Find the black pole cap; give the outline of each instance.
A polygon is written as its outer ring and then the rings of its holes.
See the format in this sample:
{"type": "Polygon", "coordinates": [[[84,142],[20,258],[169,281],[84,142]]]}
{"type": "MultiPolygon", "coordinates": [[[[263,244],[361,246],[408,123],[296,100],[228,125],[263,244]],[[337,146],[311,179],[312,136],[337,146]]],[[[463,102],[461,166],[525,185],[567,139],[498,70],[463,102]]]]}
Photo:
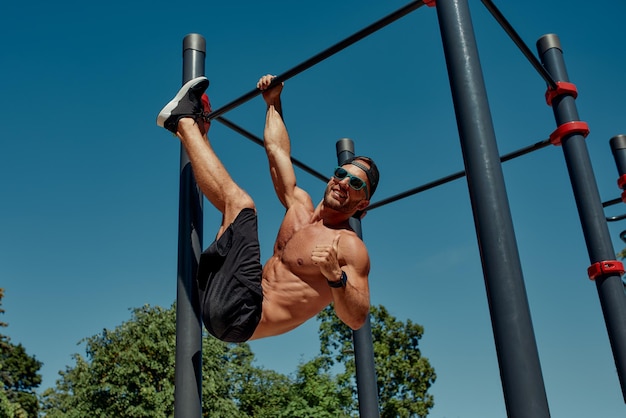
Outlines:
{"type": "Polygon", "coordinates": [[[562,51],[560,40],[556,34],[547,34],[538,39],[536,44],[539,52],[541,54],[552,48],[556,48],[562,51]]]}
{"type": "Polygon", "coordinates": [[[346,161],[354,157],[354,143],[351,139],[347,138],[341,138],[336,143],[336,149],[337,157],[339,165],[343,165],[346,161]]]}
{"type": "Polygon", "coordinates": [[[620,134],[615,136],[610,139],[610,145],[613,150],[622,149],[626,149],[626,135],[620,134]]]}
{"type": "Polygon", "coordinates": [[[206,41],[204,37],[200,34],[192,33],[184,37],[183,42],[183,51],[190,49],[202,52],[202,53],[206,53],[206,41]]]}

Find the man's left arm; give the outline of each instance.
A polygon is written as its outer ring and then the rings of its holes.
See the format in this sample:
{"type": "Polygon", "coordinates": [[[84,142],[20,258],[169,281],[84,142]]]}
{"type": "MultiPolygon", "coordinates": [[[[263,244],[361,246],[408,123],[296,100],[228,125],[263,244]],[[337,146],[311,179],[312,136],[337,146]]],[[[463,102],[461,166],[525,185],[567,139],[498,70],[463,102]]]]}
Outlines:
{"type": "Polygon", "coordinates": [[[370,267],[369,257],[364,243],[356,236],[338,233],[330,246],[318,246],[313,254],[313,261],[320,265],[320,270],[328,281],[331,288],[336,315],[348,326],[354,330],[358,329],[365,323],[370,307],[368,275],[370,267]]]}

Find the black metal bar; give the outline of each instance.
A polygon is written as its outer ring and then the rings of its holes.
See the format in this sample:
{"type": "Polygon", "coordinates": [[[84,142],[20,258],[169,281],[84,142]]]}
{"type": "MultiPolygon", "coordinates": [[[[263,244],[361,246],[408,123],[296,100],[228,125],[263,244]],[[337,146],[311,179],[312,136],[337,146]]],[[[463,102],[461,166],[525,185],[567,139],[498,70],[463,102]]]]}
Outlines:
{"type": "MultiPolygon", "coordinates": [[[[424,0],[416,0],[399,9],[330,47],[294,67],[279,75],[272,81],[272,85],[283,82],[304,71],[373,33],[386,26],[424,5],[424,0]]],[[[217,109],[214,110],[208,115],[209,119],[215,118],[233,109],[259,95],[262,91],[255,89],[217,109]]]]}
{"type": "MultiPolygon", "coordinates": [[[[422,192],[461,178],[467,174],[464,170],[457,172],[417,187],[374,203],[367,207],[364,211],[370,211],[385,205],[422,192]]],[[[499,161],[505,162],[545,147],[551,144],[549,139],[544,140],[531,145],[512,152],[501,157],[499,161]]]]}
{"type": "Polygon", "coordinates": [[[479,57],[467,0],[437,0],[437,10],[462,148],[486,287],[507,412],[509,417],[546,418],[550,416],[530,313],[504,180],[479,57]]]}
{"type": "MultiPolygon", "coordinates": [[[[264,142],[260,138],[229,120],[220,116],[215,119],[223,124],[228,127],[260,146],[264,147],[264,142]]],[[[292,156],[291,160],[294,165],[300,168],[311,175],[325,182],[329,182],[330,178],[311,168],[292,156]]]]}
{"type": "Polygon", "coordinates": [[[491,0],[481,0],[485,6],[521,51],[531,64],[547,83],[553,89],[557,87],[556,83],[552,77],[537,58],[500,11],[491,0]]]}
{"type": "MultiPolygon", "coordinates": [[[[573,133],[562,140],[562,146],[577,206],[591,264],[615,259],[615,252],[611,241],[585,139],[581,133],[573,133]]],[[[620,274],[612,273],[595,278],[595,282],[601,304],[623,396],[626,402],[626,299],[620,274]]],[[[560,81],[568,82],[569,78],[566,70],[559,38],[553,34],[543,36],[537,42],[537,48],[542,61],[548,70],[560,81]]],[[[575,98],[570,95],[565,95],[552,101],[552,106],[557,126],[574,121],[579,121],[575,98]]]]}
{"type": "MultiPolygon", "coordinates": [[[[353,331],[353,343],[355,355],[356,377],[357,389],[359,405],[359,413],[361,418],[380,418],[378,399],[377,379],[376,375],[370,317],[368,314],[365,324],[360,329],[353,331]]],[[[355,155],[353,141],[347,138],[343,138],[336,143],[338,165],[343,165],[344,162],[355,155]]],[[[353,216],[350,220],[350,225],[358,236],[362,239],[361,220],[353,216]]]]}
{"type": "MultiPolygon", "coordinates": [[[[180,164],[180,180],[177,293],[176,314],[176,344],[174,417],[179,418],[198,418],[202,416],[202,325],[198,298],[195,282],[195,277],[202,248],[203,230],[203,198],[196,184],[189,158],[181,143],[180,164]]],[[[204,74],[206,47],[205,39],[197,34],[188,34],[183,41],[183,83],[204,74]]]]}
{"type": "Polygon", "coordinates": [[[623,202],[621,198],[616,198],[602,203],[603,208],[604,207],[607,207],[615,205],[623,202]]]}

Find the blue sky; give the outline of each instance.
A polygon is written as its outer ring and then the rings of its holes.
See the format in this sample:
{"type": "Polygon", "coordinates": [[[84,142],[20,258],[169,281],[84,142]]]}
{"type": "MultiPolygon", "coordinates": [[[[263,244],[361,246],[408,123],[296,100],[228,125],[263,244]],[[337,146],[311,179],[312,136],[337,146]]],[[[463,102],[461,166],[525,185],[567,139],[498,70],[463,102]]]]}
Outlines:
{"type": "MultiPolygon", "coordinates": [[[[144,304],[170,306],[176,293],[179,143],[155,123],[156,114],[182,84],[181,41],[190,32],[207,38],[206,72],[212,83],[208,91],[216,108],[250,91],[263,73],[281,73],[407,3],[399,0],[378,1],[360,0],[198,2],[184,6],[168,2],[34,2],[4,4],[0,27],[2,63],[0,118],[3,128],[0,152],[0,287],[5,288],[5,333],[44,363],[42,389],[53,385],[59,371],[72,364],[71,353],[85,353],[80,340],[130,319],[129,309],[144,304]]],[[[287,82],[282,98],[294,156],[317,170],[330,173],[336,161],[335,141],[346,136],[355,140],[357,153],[374,156],[383,175],[374,202],[463,169],[463,164],[435,9],[424,7],[287,82]]],[[[372,258],[371,302],[386,306],[395,317],[424,325],[421,349],[437,371],[432,418],[498,418],[506,415],[466,181],[462,179],[370,212],[363,222],[363,234],[372,258]]],[[[625,410],[595,286],[586,276],[589,260],[561,148],[552,146],[507,163],[503,167],[551,414],[555,417],[622,417],[625,410]]],[[[607,140],[626,131],[626,44],[621,27],[626,4],[618,0],[593,7],[587,1],[496,2],[533,52],[536,39],[549,32],[560,36],[570,80],[578,86],[578,112],[591,129],[587,142],[602,200],[618,198],[617,173],[607,140]]],[[[504,154],[547,138],[556,127],[552,112],[543,99],[546,85],[478,0],[470,4],[499,150],[504,154]]],[[[235,179],[255,198],[260,216],[262,258],[269,256],[282,211],[272,189],[263,149],[216,122],[210,132],[214,146],[235,179]]],[[[259,365],[288,374],[317,353],[317,325],[313,320],[290,334],[251,343],[259,365]]],[[[264,104],[259,97],[224,115],[254,134],[262,135],[264,104]]],[[[324,184],[298,169],[298,182],[318,200],[324,184]]],[[[205,245],[214,235],[219,217],[205,204],[205,245]]],[[[618,236],[626,223],[609,224],[616,252],[624,247],[618,236]]],[[[623,214],[626,207],[607,208],[607,215],[623,214]]]]}

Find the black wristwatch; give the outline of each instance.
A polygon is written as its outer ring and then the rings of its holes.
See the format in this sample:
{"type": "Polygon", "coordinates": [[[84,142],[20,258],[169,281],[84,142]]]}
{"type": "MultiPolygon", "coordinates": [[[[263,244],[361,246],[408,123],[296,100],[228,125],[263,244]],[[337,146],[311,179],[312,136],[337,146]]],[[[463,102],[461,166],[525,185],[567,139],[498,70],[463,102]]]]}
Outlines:
{"type": "Polygon", "coordinates": [[[345,287],[347,282],[347,276],[343,269],[341,275],[339,279],[340,280],[334,281],[327,280],[329,286],[333,288],[338,288],[345,287]]]}

